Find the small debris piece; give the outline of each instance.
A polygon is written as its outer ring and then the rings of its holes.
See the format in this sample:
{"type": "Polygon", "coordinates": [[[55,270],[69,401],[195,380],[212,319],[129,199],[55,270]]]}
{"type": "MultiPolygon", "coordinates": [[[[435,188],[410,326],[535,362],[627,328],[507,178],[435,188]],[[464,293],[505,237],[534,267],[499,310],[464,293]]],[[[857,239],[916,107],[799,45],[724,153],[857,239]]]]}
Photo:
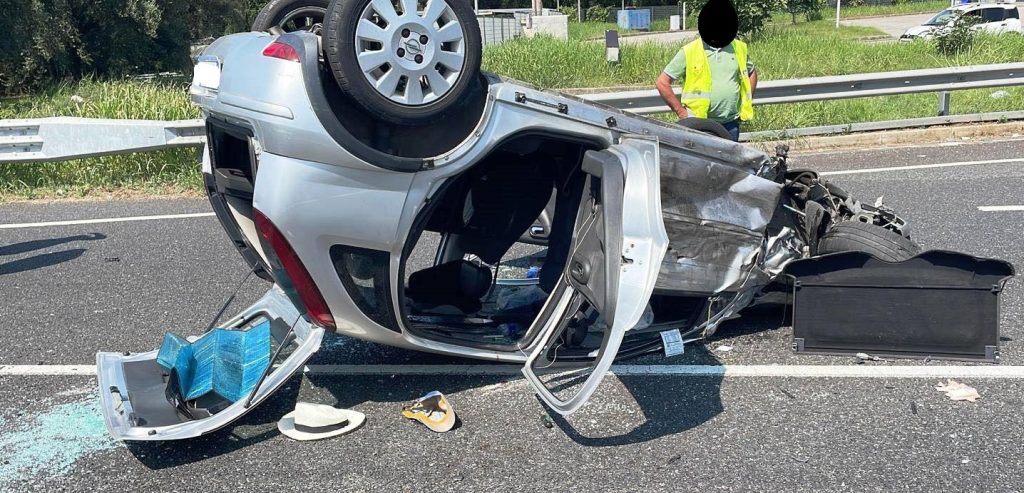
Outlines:
{"type": "Polygon", "coordinates": [[[969,386],[951,379],[948,379],[946,383],[940,383],[935,387],[937,391],[944,392],[951,400],[958,401],[966,400],[967,401],[974,402],[981,397],[975,388],[969,386]]]}
{"type": "Polygon", "coordinates": [[[1004,90],[999,90],[990,94],[991,99],[1001,99],[1006,97],[1010,95],[1009,94],[1008,92],[1004,90]]]}
{"type": "Polygon", "coordinates": [[[681,460],[681,455],[677,454],[668,459],[665,465],[670,466],[677,463],[681,460]]]}
{"type": "Polygon", "coordinates": [[[796,396],[787,390],[781,387],[777,389],[787,397],[794,400],[796,399],[796,396]]]}
{"type": "Polygon", "coordinates": [[[409,419],[419,421],[433,431],[439,433],[444,433],[450,431],[456,423],[456,415],[453,407],[444,395],[438,391],[433,391],[420,398],[412,404],[402,409],[402,415],[409,419]]]}
{"type": "Polygon", "coordinates": [[[118,257],[108,257],[103,259],[106,262],[119,262],[122,260],[118,257]]]}
{"type": "Polygon", "coordinates": [[[856,356],[859,360],[866,361],[889,361],[876,356],[865,353],[857,353],[856,356]]]}
{"type": "Polygon", "coordinates": [[[734,348],[733,346],[729,345],[720,345],[715,348],[716,353],[717,352],[731,352],[734,348]]]}
{"type": "Polygon", "coordinates": [[[791,455],[792,459],[796,461],[801,463],[805,463],[809,462],[810,458],[806,456],[803,456],[791,455]]]}
{"type": "Polygon", "coordinates": [[[552,419],[549,415],[545,414],[541,416],[541,418],[543,426],[546,428],[551,429],[554,427],[554,423],[552,419]]]}
{"type": "Polygon", "coordinates": [[[916,402],[911,401],[910,407],[912,412],[912,414],[917,415],[918,413],[916,402]]]}

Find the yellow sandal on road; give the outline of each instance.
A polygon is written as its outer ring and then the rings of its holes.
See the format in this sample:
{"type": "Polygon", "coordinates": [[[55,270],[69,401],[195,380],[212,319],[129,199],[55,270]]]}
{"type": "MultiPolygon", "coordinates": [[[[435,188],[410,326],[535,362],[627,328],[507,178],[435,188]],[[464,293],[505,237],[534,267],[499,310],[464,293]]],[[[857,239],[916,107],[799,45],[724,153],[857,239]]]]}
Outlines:
{"type": "Polygon", "coordinates": [[[404,417],[419,421],[436,433],[443,433],[452,429],[456,421],[456,414],[452,406],[442,393],[435,391],[422,397],[411,405],[403,408],[402,413],[404,417]]]}

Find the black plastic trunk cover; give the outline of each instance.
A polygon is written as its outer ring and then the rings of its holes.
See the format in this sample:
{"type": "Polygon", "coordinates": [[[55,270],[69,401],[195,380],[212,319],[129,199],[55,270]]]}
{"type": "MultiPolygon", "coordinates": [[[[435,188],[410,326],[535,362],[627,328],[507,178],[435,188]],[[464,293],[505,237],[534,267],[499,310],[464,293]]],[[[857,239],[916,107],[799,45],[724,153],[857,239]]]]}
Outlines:
{"type": "Polygon", "coordinates": [[[798,352],[851,354],[860,352],[883,355],[996,361],[998,357],[999,333],[999,295],[1007,279],[1014,275],[1014,267],[1005,261],[978,258],[948,251],[929,251],[900,263],[889,263],[860,252],[845,252],[793,262],[785,271],[794,280],[794,349],[798,352]]]}

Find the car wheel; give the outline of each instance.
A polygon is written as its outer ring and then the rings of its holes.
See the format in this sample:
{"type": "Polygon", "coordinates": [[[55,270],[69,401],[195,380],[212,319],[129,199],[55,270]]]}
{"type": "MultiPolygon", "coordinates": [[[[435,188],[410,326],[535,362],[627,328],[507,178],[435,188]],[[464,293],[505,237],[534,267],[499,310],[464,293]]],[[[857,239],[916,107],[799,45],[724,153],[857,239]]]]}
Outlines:
{"type": "Polygon", "coordinates": [[[289,32],[305,31],[320,35],[330,0],[271,0],[259,13],[251,27],[251,31],[266,31],[277,35],[289,32]]]}
{"type": "Polygon", "coordinates": [[[820,255],[852,251],[867,253],[881,260],[892,262],[900,262],[911,258],[920,253],[921,249],[914,241],[888,229],[872,224],[856,221],[845,221],[837,224],[822,236],[816,252],[820,255]]]}
{"type": "Polygon", "coordinates": [[[693,117],[678,120],[678,125],[728,140],[732,140],[732,136],[726,128],[718,122],[708,119],[693,117]]]}
{"type": "Polygon", "coordinates": [[[479,90],[479,73],[482,50],[480,32],[474,12],[466,0],[428,0],[423,11],[417,12],[417,0],[401,0],[399,8],[390,0],[333,0],[328,9],[323,41],[327,59],[339,87],[373,116],[396,124],[413,125],[434,121],[469,98],[464,97],[471,91],[479,90]]]}

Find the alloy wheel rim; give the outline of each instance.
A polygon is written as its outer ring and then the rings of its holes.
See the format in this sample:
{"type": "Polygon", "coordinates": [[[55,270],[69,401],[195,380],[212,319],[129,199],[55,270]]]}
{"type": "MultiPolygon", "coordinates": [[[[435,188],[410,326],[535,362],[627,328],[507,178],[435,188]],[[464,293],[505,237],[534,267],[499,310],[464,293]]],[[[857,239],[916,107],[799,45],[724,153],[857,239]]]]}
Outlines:
{"type": "Polygon", "coordinates": [[[466,38],[463,26],[446,0],[428,0],[422,12],[417,10],[417,0],[370,0],[359,17],[355,38],[357,62],[364,77],[382,97],[403,106],[423,106],[436,101],[450,92],[462,74],[465,63],[466,38]]]}

